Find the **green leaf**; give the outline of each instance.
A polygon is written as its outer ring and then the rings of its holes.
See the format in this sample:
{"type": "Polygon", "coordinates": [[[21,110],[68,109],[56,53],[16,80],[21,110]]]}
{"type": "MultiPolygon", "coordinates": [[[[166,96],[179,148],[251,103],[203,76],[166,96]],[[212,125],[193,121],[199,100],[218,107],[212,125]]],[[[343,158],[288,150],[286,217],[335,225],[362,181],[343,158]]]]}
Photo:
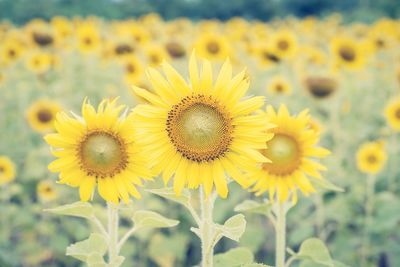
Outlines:
{"type": "Polygon", "coordinates": [[[107,265],[104,260],[103,255],[98,254],[100,253],[94,252],[96,253],[91,253],[87,258],[86,262],[88,266],[89,267],[107,267],[107,265]]]}
{"type": "Polygon", "coordinates": [[[215,255],[214,258],[214,267],[240,267],[244,265],[245,264],[249,264],[253,262],[254,258],[252,252],[246,248],[238,247],[240,248],[236,248],[232,249],[225,253],[215,255]]]}
{"type": "Polygon", "coordinates": [[[125,257],[121,256],[117,256],[119,257],[116,257],[114,261],[111,263],[106,266],[108,267],[117,267],[121,266],[125,259],[125,257]]]}
{"type": "Polygon", "coordinates": [[[250,263],[252,264],[247,264],[240,266],[243,267],[272,267],[272,266],[259,263],[250,263]]]}
{"type": "Polygon", "coordinates": [[[83,241],[78,242],[67,247],[66,254],[67,256],[71,256],[85,262],[88,260],[89,256],[96,257],[96,256],[97,255],[93,256],[93,253],[96,253],[102,256],[106,253],[108,247],[107,245],[107,241],[105,237],[99,234],[95,233],[94,233],[89,236],[89,238],[83,241]]]}
{"type": "Polygon", "coordinates": [[[255,213],[265,215],[267,215],[270,211],[272,207],[272,204],[270,203],[261,203],[251,200],[246,200],[240,204],[236,206],[234,210],[237,212],[244,212],[255,213]]]}
{"type": "Polygon", "coordinates": [[[168,187],[170,188],[155,189],[151,189],[147,190],[149,192],[159,196],[173,201],[185,206],[186,207],[189,205],[190,201],[190,192],[186,189],[182,190],[181,194],[178,197],[172,187],[168,187]]]}
{"type": "Polygon", "coordinates": [[[136,228],[166,228],[173,227],[179,224],[179,221],[175,220],[169,219],[153,211],[140,210],[135,212],[132,218],[134,222],[136,228]]]}
{"type": "Polygon", "coordinates": [[[342,192],[344,192],[344,189],[337,186],[329,181],[330,180],[325,179],[321,179],[311,178],[314,184],[320,187],[329,191],[342,192]]]}
{"type": "Polygon", "coordinates": [[[240,237],[242,236],[245,230],[246,226],[246,221],[244,215],[240,214],[237,214],[228,219],[224,224],[225,225],[216,225],[216,228],[221,231],[222,235],[235,241],[239,241],[240,237]]]}
{"type": "Polygon", "coordinates": [[[93,207],[90,203],[86,202],[76,202],[74,203],[65,205],[50,209],[46,209],[43,211],[50,212],[56,214],[63,215],[79,217],[90,219],[94,215],[94,211],[93,207]]]}
{"type": "Polygon", "coordinates": [[[312,238],[305,240],[301,245],[298,253],[297,254],[298,257],[303,259],[310,260],[316,263],[328,265],[326,266],[332,266],[333,262],[329,252],[327,248],[323,242],[319,239],[315,238],[312,238]]]}

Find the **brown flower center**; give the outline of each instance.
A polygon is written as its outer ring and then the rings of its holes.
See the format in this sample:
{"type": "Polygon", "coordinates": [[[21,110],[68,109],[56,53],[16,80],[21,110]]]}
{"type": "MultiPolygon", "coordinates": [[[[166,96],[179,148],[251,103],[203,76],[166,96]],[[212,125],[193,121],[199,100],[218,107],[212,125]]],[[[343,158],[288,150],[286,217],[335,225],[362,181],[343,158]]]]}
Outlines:
{"type": "Polygon", "coordinates": [[[375,155],[368,155],[367,158],[368,163],[373,164],[377,162],[377,159],[375,155]]]}
{"type": "Polygon", "coordinates": [[[307,88],[314,97],[319,98],[324,98],[329,96],[334,92],[337,87],[337,82],[334,80],[330,78],[326,77],[315,76],[311,76],[306,79],[305,82],[307,88]]]}
{"type": "Polygon", "coordinates": [[[53,120],[53,115],[51,111],[47,109],[42,109],[38,111],[37,116],[38,120],[43,123],[48,123],[53,120]]]}
{"type": "Polygon", "coordinates": [[[35,43],[40,46],[47,46],[52,44],[53,42],[53,37],[51,35],[44,33],[40,33],[34,32],[32,37],[35,43]]]}
{"type": "Polygon", "coordinates": [[[220,47],[218,43],[214,41],[212,41],[207,44],[207,48],[208,52],[212,54],[216,54],[220,51],[220,47]]]}
{"type": "Polygon", "coordinates": [[[185,98],[179,103],[173,106],[168,114],[166,130],[171,141],[174,145],[177,151],[190,160],[200,162],[211,161],[220,157],[227,151],[232,140],[233,126],[229,115],[224,106],[220,105],[218,101],[203,95],[193,95],[185,98]]]}
{"type": "Polygon", "coordinates": [[[395,117],[400,120],[400,108],[396,108],[398,109],[395,111],[395,117]]]}
{"type": "Polygon", "coordinates": [[[290,136],[285,134],[277,133],[267,144],[268,148],[262,153],[273,162],[271,163],[264,163],[263,168],[269,172],[276,175],[287,175],[291,173],[298,168],[300,163],[301,153],[298,143],[294,138],[290,136]]]}
{"type": "Polygon", "coordinates": [[[289,43],[285,40],[279,40],[278,43],[278,48],[281,50],[286,51],[289,47],[289,43]]]}
{"type": "Polygon", "coordinates": [[[343,60],[348,61],[346,62],[351,62],[355,60],[356,56],[356,54],[353,48],[352,47],[344,46],[339,49],[339,53],[343,60]]]}
{"type": "Polygon", "coordinates": [[[124,55],[129,54],[134,52],[134,50],[130,45],[126,44],[120,44],[115,47],[115,53],[118,55],[124,55]]]}
{"type": "Polygon", "coordinates": [[[94,132],[87,134],[79,146],[78,153],[81,160],[81,169],[85,171],[89,175],[102,178],[115,175],[122,171],[127,165],[127,153],[121,139],[117,136],[111,133],[100,131],[94,131],[94,132]]]}
{"type": "Polygon", "coordinates": [[[186,53],[184,47],[180,44],[176,42],[170,42],[166,44],[166,49],[171,57],[176,58],[180,58],[184,56],[185,56],[186,53]]]}

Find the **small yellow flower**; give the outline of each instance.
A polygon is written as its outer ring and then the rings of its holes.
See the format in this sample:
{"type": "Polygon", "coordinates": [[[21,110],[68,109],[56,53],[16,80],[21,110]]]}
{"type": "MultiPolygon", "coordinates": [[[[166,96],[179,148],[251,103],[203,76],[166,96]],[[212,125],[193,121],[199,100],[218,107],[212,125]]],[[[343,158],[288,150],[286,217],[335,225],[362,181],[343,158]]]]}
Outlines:
{"type": "Polygon", "coordinates": [[[30,125],[34,130],[39,132],[44,133],[54,130],[54,123],[57,113],[61,110],[61,106],[57,102],[45,99],[43,99],[35,102],[28,108],[27,113],[27,118],[30,125]]]}
{"type": "Polygon", "coordinates": [[[400,97],[398,97],[389,102],[386,107],[384,113],[386,120],[390,127],[396,131],[400,131],[400,97]]]}
{"type": "Polygon", "coordinates": [[[26,62],[26,67],[31,71],[34,73],[38,74],[42,74],[48,71],[50,68],[52,64],[52,58],[49,54],[41,52],[37,52],[32,54],[28,57],[28,58],[26,62]]]}
{"type": "Polygon", "coordinates": [[[229,57],[231,53],[231,49],[230,45],[228,41],[224,36],[213,33],[202,33],[195,42],[194,47],[199,55],[204,58],[215,61],[222,61],[229,57]]]}
{"type": "Polygon", "coordinates": [[[46,180],[42,181],[40,181],[37,185],[37,195],[39,199],[43,202],[48,202],[53,200],[57,198],[58,195],[54,185],[53,182],[46,180]]]}
{"type": "Polygon", "coordinates": [[[121,112],[126,108],[122,105],[116,106],[116,100],[105,100],[100,103],[97,110],[85,101],[82,106],[82,118],[72,117],[63,112],[58,114],[55,124],[57,133],[45,135],[45,141],[53,147],[52,154],[58,158],[49,165],[49,170],[53,172],[59,172],[59,183],[79,188],[81,201],[88,201],[92,196],[96,183],[98,186],[98,192],[103,199],[115,203],[122,199],[125,203],[129,203],[129,195],[140,199],[140,195],[135,186],[143,186],[141,178],[150,179],[152,174],[147,167],[150,162],[145,155],[140,152],[144,149],[134,140],[135,126],[131,114],[126,117],[120,117],[121,112]]]}
{"type": "Polygon", "coordinates": [[[11,159],[5,156],[0,156],[0,186],[9,183],[15,179],[16,175],[16,170],[15,165],[11,159]]]}
{"type": "Polygon", "coordinates": [[[273,162],[267,163],[263,163],[261,168],[249,173],[249,177],[255,184],[252,190],[258,195],[260,195],[269,190],[269,197],[272,201],[276,198],[279,202],[284,202],[291,196],[293,202],[297,202],[297,190],[300,190],[306,196],[316,191],[312,183],[312,179],[322,179],[320,172],[326,170],[326,167],[317,162],[310,159],[310,157],[326,157],[330,152],[323,148],[315,146],[319,139],[319,134],[310,128],[310,118],[307,110],[302,111],[299,115],[295,116],[290,115],[285,105],[281,105],[277,113],[270,105],[267,109],[267,121],[277,126],[271,130],[275,136],[267,142],[267,148],[261,152],[273,162]]]}
{"type": "Polygon", "coordinates": [[[360,171],[366,173],[371,174],[375,174],[379,172],[383,167],[387,159],[387,156],[385,151],[383,142],[369,142],[361,145],[357,152],[356,156],[357,160],[357,166],[360,171]]]}
{"type": "Polygon", "coordinates": [[[271,93],[269,94],[280,95],[290,95],[292,91],[291,85],[290,84],[287,79],[286,79],[282,76],[276,76],[272,78],[267,85],[267,92],[271,93]]]}

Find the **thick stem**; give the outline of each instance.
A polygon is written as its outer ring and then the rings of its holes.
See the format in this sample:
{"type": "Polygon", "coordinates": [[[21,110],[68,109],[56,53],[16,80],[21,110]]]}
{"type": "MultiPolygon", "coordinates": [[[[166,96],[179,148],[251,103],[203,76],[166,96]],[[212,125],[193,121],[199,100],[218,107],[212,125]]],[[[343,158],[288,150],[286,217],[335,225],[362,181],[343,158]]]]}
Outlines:
{"type": "Polygon", "coordinates": [[[118,255],[118,229],[119,225],[118,208],[114,205],[116,204],[108,203],[107,202],[108,222],[108,244],[109,264],[113,263],[117,259],[118,255]]]}
{"type": "Polygon", "coordinates": [[[279,199],[276,204],[276,227],[275,231],[276,235],[276,253],[275,266],[278,267],[285,267],[285,261],[286,239],[286,216],[285,203],[281,203],[280,204],[279,199]]]}
{"type": "Polygon", "coordinates": [[[201,263],[201,267],[213,267],[213,247],[214,225],[212,217],[213,209],[213,200],[212,196],[206,197],[203,189],[201,186],[200,190],[200,194],[201,214],[199,229],[200,229],[201,249],[202,258],[201,263]]]}
{"type": "Polygon", "coordinates": [[[365,223],[364,227],[363,240],[361,252],[361,261],[362,265],[360,266],[366,266],[368,254],[369,254],[370,244],[369,232],[369,228],[371,225],[372,220],[373,204],[373,200],[375,189],[375,176],[370,174],[367,178],[366,190],[365,209],[365,223]]]}

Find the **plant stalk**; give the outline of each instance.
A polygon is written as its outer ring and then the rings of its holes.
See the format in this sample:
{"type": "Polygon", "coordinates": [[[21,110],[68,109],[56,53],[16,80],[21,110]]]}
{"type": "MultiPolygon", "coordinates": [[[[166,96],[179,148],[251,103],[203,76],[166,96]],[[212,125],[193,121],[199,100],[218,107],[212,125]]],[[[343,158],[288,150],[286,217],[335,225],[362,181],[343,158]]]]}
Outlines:
{"type": "Polygon", "coordinates": [[[202,260],[201,261],[201,267],[213,267],[213,245],[214,229],[214,225],[212,216],[213,210],[213,206],[214,202],[212,196],[206,197],[203,189],[201,186],[200,190],[200,194],[201,214],[199,229],[200,229],[201,249],[202,260]]]}
{"type": "Polygon", "coordinates": [[[286,216],[285,203],[280,203],[278,199],[277,201],[275,214],[276,212],[276,226],[275,230],[276,238],[276,251],[275,266],[278,267],[285,267],[285,262],[286,240],[286,216]]]}
{"type": "Polygon", "coordinates": [[[111,264],[117,260],[118,254],[118,232],[119,224],[118,207],[113,204],[108,202],[107,204],[108,224],[108,248],[109,260],[109,264],[111,264]]]}

